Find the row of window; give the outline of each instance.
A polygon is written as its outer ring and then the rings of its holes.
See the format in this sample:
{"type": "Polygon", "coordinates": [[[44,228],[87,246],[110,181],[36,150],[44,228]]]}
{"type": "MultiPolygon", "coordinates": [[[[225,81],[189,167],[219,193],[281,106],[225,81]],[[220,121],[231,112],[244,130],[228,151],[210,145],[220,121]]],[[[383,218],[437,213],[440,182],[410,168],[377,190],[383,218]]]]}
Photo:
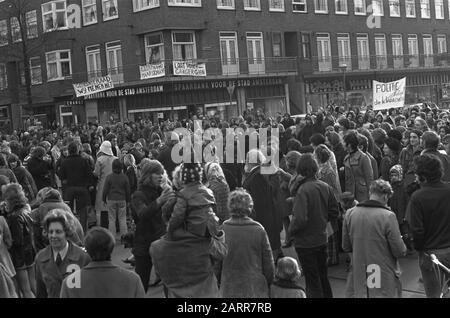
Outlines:
{"type": "MultiPolygon", "coordinates": [[[[391,34],[392,48],[391,55],[394,61],[394,68],[401,68],[405,67],[404,60],[404,54],[409,56],[408,67],[419,67],[419,43],[417,34],[407,34],[407,52],[406,54],[403,45],[403,34],[391,34]]],[[[318,59],[318,67],[319,71],[331,71],[333,64],[331,52],[331,46],[330,35],[326,33],[318,33],[316,38],[318,59]]],[[[339,66],[350,70],[355,68],[351,63],[356,59],[352,59],[351,43],[349,34],[337,34],[337,42],[339,66]]],[[[356,38],[357,56],[358,63],[357,68],[361,70],[370,69],[371,67],[370,61],[371,59],[369,47],[369,36],[366,34],[357,34],[356,38]]],[[[388,66],[388,57],[386,39],[385,34],[378,34],[374,35],[376,64],[378,69],[386,69],[388,66]]],[[[433,36],[428,34],[423,34],[422,36],[424,63],[424,67],[431,67],[435,65],[434,55],[435,51],[433,47],[433,36]]],[[[447,40],[445,35],[437,35],[437,54],[442,54],[447,53],[447,40]]]]}

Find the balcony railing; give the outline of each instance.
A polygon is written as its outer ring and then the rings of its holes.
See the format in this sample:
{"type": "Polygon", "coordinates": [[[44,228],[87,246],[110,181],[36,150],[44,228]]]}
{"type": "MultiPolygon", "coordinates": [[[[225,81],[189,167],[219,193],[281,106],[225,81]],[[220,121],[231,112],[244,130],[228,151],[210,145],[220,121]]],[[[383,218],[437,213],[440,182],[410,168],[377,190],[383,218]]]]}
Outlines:
{"type": "MultiPolygon", "coordinates": [[[[248,59],[244,58],[224,59],[200,59],[188,61],[194,64],[205,64],[207,77],[229,77],[261,75],[298,75],[298,65],[296,57],[280,57],[274,58],[254,58],[248,59]]],[[[129,82],[140,80],[140,76],[139,65],[126,65],[118,69],[103,69],[91,72],[73,73],[73,83],[81,82],[93,80],[96,77],[111,75],[115,84],[123,83],[125,80],[129,82]]],[[[174,77],[174,73],[173,60],[165,60],[165,77],[174,77]]]]}
{"type": "Polygon", "coordinates": [[[385,70],[425,68],[438,68],[450,66],[450,53],[441,53],[443,54],[425,55],[373,55],[344,57],[338,57],[334,56],[330,57],[313,57],[312,61],[313,71],[315,73],[321,73],[342,72],[343,70],[342,66],[347,64],[346,71],[351,71],[351,72],[375,70],[385,70]]]}

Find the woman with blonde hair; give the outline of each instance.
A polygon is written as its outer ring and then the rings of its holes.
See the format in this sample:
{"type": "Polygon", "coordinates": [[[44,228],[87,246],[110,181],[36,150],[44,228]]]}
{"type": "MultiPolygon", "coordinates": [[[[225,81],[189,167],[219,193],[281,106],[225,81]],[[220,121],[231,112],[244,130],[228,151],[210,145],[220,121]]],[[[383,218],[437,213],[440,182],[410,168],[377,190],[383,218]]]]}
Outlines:
{"type": "Polygon", "coordinates": [[[137,170],[136,161],[133,155],[131,154],[126,154],[123,159],[123,161],[125,169],[125,174],[127,177],[129,181],[131,193],[132,195],[137,189],[138,180],[137,175],[137,170]]]}

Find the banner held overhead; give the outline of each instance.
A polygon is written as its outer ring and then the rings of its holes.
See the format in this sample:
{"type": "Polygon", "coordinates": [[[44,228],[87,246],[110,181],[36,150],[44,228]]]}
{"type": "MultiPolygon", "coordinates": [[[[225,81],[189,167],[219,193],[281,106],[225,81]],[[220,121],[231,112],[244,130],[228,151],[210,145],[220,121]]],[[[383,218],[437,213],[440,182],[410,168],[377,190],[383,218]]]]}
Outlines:
{"type": "Polygon", "coordinates": [[[406,90],[406,77],[396,81],[385,83],[380,82],[376,81],[373,81],[373,110],[381,110],[393,108],[399,108],[404,107],[405,102],[406,90]]]}

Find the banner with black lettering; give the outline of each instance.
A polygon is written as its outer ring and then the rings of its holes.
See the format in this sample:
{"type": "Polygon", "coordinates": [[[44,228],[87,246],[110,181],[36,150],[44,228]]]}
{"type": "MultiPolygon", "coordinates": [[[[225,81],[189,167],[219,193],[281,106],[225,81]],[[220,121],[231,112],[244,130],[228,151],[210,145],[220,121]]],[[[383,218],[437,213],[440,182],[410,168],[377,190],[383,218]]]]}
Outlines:
{"type": "Polygon", "coordinates": [[[175,61],[173,62],[174,74],[176,76],[188,76],[201,77],[205,77],[207,76],[206,71],[206,66],[204,63],[200,64],[186,61],[175,61]]]}
{"type": "Polygon", "coordinates": [[[165,62],[160,62],[162,63],[143,65],[145,66],[140,66],[140,74],[141,80],[163,77],[165,76],[165,62]]]}
{"type": "Polygon", "coordinates": [[[109,76],[100,77],[88,82],[73,84],[74,89],[76,94],[76,97],[81,97],[86,96],[104,91],[114,88],[114,84],[112,80],[111,76],[107,75],[109,76]]]}
{"type": "Polygon", "coordinates": [[[381,110],[393,108],[399,108],[404,107],[405,102],[406,90],[406,77],[396,81],[385,83],[380,82],[376,81],[373,81],[373,110],[381,110]]]}

